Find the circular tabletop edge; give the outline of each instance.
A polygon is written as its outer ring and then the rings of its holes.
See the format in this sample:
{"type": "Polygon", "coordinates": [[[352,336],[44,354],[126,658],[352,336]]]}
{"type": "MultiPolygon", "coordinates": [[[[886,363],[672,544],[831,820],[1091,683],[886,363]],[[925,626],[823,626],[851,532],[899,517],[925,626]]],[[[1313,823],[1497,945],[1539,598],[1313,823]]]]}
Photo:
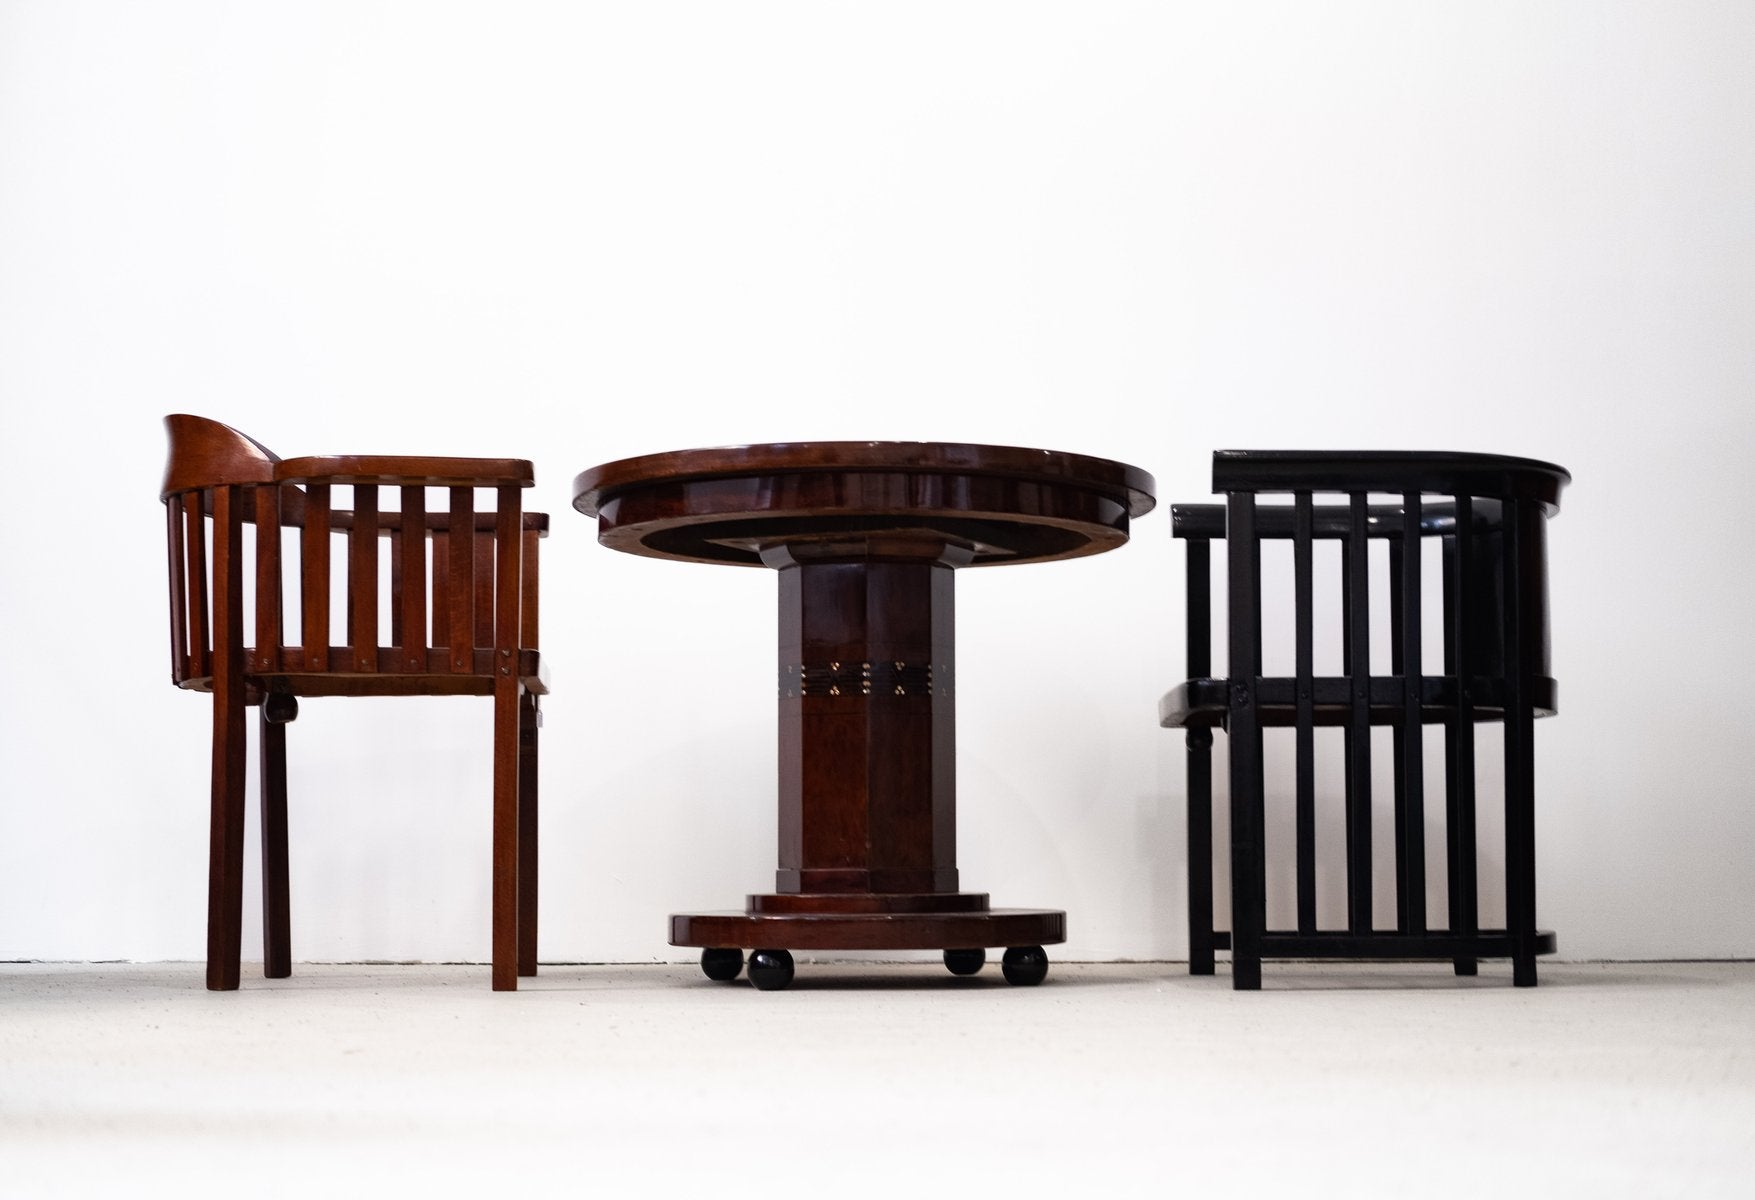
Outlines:
{"type": "Polygon", "coordinates": [[[602,502],[623,491],[646,484],[668,484],[764,474],[792,474],[823,470],[883,470],[981,474],[1023,479],[1043,479],[1089,488],[1125,499],[1130,519],[1145,515],[1156,506],[1156,482],[1151,474],[1129,464],[1078,453],[986,444],[894,441],[828,441],[739,445],[661,452],[602,463],[580,472],[574,479],[574,508],[586,516],[598,516],[602,502]]]}

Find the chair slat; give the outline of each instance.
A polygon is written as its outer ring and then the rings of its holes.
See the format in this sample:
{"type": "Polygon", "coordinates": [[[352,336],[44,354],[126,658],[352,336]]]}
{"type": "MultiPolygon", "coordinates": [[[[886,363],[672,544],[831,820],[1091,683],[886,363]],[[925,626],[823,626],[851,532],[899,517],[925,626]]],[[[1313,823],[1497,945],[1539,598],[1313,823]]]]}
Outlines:
{"type": "Polygon", "coordinates": [[[281,665],[283,606],[281,586],[281,543],[279,492],[273,484],[252,487],[256,536],[255,633],[256,669],[267,671],[279,670],[281,665]]]}
{"type": "Polygon", "coordinates": [[[358,483],[353,485],[354,520],[349,533],[348,583],[352,657],[351,670],[374,673],[378,668],[378,609],[379,593],[378,572],[379,510],[377,485],[358,483]]]}
{"type": "Polygon", "coordinates": [[[495,572],[493,587],[496,599],[491,643],[495,648],[496,675],[516,673],[517,664],[513,660],[519,645],[519,637],[523,614],[522,600],[523,544],[521,529],[521,487],[502,484],[497,490],[497,522],[492,542],[495,572]]]}
{"type": "Polygon", "coordinates": [[[223,671],[232,673],[240,682],[244,665],[243,642],[246,619],[242,600],[243,574],[242,526],[245,488],[236,486],[213,487],[212,606],[212,660],[210,665],[217,677],[223,671]]]}
{"type": "Polygon", "coordinates": [[[1186,649],[1188,678],[1208,677],[1211,673],[1211,601],[1210,542],[1204,538],[1190,538],[1187,543],[1187,578],[1186,591],[1188,619],[1186,649]]]}
{"type": "MultiPolygon", "coordinates": [[[[1399,723],[1391,727],[1392,766],[1391,764],[1394,870],[1395,933],[1404,933],[1405,910],[1402,899],[1407,893],[1405,842],[1405,819],[1406,809],[1404,756],[1407,730],[1399,723]]],[[[1387,541],[1388,572],[1389,672],[1388,681],[1396,690],[1394,702],[1399,710],[1405,701],[1405,694],[1401,688],[1403,641],[1403,590],[1402,545],[1398,537],[1387,541]]],[[[1393,522],[1393,530],[1399,535],[1401,523],[1398,511],[1393,522]]],[[[1380,534],[1386,527],[1380,523],[1377,527],[1380,534]]],[[[1378,690],[1373,679],[1373,695],[1378,690]]]]}
{"type": "Polygon", "coordinates": [[[474,539],[474,615],[474,645],[478,647],[495,645],[495,551],[496,537],[495,532],[478,530],[474,539]]]}
{"type": "Polygon", "coordinates": [[[1347,731],[1346,798],[1348,902],[1348,929],[1356,935],[1372,931],[1372,806],[1370,717],[1368,516],[1365,492],[1350,495],[1352,526],[1344,553],[1346,579],[1344,604],[1346,668],[1353,702],[1347,731]]]}
{"type": "Polygon", "coordinates": [[[473,489],[468,487],[449,488],[448,573],[446,591],[449,622],[447,645],[453,673],[465,673],[472,669],[474,642],[474,578],[473,489]]]}
{"type": "Polygon", "coordinates": [[[540,535],[535,529],[522,531],[523,548],[521,600],[522,618],[522,646],[528,648],[539,648],[539,569],[540,535]]]}
{"type": "Polygon", "coordinates": [[[208,619],[208,560],[205,518],[203,512],[205,492],[197,490],[185,494],[183,501],[185,528],[185,556],[189,626],[188,642],[189,676],[198,678],[210,675],[208,619]]]}
{"type": "Polygon", "coordinates": [[[400,579],[394,584],[396,611],[401,615],[395,643],[402,647],[404,670],[425,671],[428,624],[425,488],[416,486],[406,486],[401,489],[401,525],[399,551],[400,579]]]}
{"type": "Polygon", "coordinates": [[[431,647],[448,647],[450,626],[449,607],[449,538],[440,536],[436,528],[430,535],[431,559],[431,592],[430,596],[431,612],[431,647]]]}
{"type": "Polygon", "coordinates": [[[1424,823],[1424,774],[1421,714],[1422,641],[1422,558],[1421,535],[1422,496],[1417,491],[1404,494],[1402,537],[1399,547],[1399,666],[1403,696],[1403,716],[1399,738],[1401,785],[1398,789],[1398,928],[1401,933],[1420,934],[1426,930],[1424,823]]]}
{"type": "Polygon", "coordinates": [[[304,669],[312,674],[329,672],[330,569],[331,488],[329,484],[309,484],[305,490],[305,521],[301,534],[301,560],[302,640],[304,644],[304,669]]]}
{"type": "Polygon", "coordinates": [[[404,560],[402,549],[403,543],[403,532],[399,520],[398,524],[388,529],[388,561],[390,594],[388,609],[390,620],[388,645],[397,648],[388,669],[394,670],[405,662],[401,652],[404,643],[403,626],[404,613],[402,605],[403,587],[402,581],[404,560]]]}
{"type": "Polygon", "coordinates": [[[164,504],[167,520],[167,538],[169,569],[169,589],[172,678],[174,683],[184,678],[187,669],[186,662],[188,651],[188,618],[185,587],[186,555],[183,533],[184,520],[181,503],[168,502],[164,504]]]}
{"type": "Polygon", "coordinates": [[[1297,685],[1295,730],[1296,793],[1295,800],[1295,847],[1298,929],[1302,932],[1316,931],[1314,713],[1313,656],[1313,494],[1304,490],[1294,495],[1295,668],[1297,685]]]}

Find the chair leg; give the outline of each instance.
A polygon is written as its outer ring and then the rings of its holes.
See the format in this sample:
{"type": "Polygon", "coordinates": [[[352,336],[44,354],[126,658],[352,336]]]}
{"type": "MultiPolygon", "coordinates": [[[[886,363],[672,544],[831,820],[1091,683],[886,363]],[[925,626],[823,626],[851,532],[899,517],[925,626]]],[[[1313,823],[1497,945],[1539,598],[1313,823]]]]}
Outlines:
{"type": "Polygon", "coordinates": [[[297,716],[296,700],[289,694],[271,694],[263,699],[259,724],[261,839],[263,906],[264,975],[269,978],[285,978],[291,976],[291,955],[286,770],[286,723],[297,716]]]}
{"type": "Polygon", "coordinates": [[[1266,922],[1266,868],[1263,799],[1263,746],[1261,730],[1254,720],[1252,708],[1234,705],[1228,731],[1228,746],[1231,757],[1231,864],[1232,880],[1231,953],[1233,990],[1260,990],[1262,974],[1261,941],[1266,922]]]}
{"type": "Polygon", "coordinates": [[[235,990],[240,981],[246,744],[244,690],[241,673],[214,672],[207,957],[206,985],[209,990],[235,990]]]}
{"type": "Polygon", "coordinates": [[[1260,990],[1262,977],[1262,960],[1259,954],[1240,954],[1234,950],[1232,960],[1233,990],[1240,991],[1260,990]]]}
{"type": "Polygon", "coordinates": [[[518,802],[518,972],[520,976],[535,976],[537,971],[538,891],[538,756],[541,716],[536,695],[527,691],[520,700],[518,802]]]}
{"type": "Polygon", "coordinates": [[[517,990],[519,950],[518,926],[520,837],[519,807],[520,741],[519,737],[521,685],[518,680],[504,675],[496,680],[494,698],[492,928],[492,985],[495,990],[517,990]]]}
{"type": "Polygon", "coordinates": [[[1187,827],[1187,905],[1189,928],[1189,974],[1194,975],[1212,975],[1215,971],[1213,920],[1211,754],[1213,735],[1209,728],[1189,728],[1186,738],[1188,758],[1187,827]]]}

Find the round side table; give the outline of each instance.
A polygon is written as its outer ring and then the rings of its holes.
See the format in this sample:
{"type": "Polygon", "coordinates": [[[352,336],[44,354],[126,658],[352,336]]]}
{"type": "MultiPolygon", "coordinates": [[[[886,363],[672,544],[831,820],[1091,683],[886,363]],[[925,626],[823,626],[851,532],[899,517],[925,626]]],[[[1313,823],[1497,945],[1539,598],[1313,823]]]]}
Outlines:
{"type": "Polygon", "coordinates": [[[779,863],[774,893],[748,896],[744,911],[673,914],[670,944],[703,948],[702,968],[712,979],[736,979],[748,948],[750,981],[767,990],[791,982],[793,949],[939,949],[958,975],[980,970],[987,947],[1007,947],[1003,971],[1011,983],[1038,983],[1048,970],[1043,946],[1065,941],[1064,911],[991,908],[986,893],[961,892],[956,864],[954,574],[956,568],[1052,561],[1099,553],[1126,543],[1130,520],[1154,507],[1154,480],[1133,466],[1080,455],[1018,448],[943,443],[817,442],[703,449],[651,455],[591,467],[576,478],[574,508],[598,519],[601,544],[624,552],[700,563],[768,567],[779,574],[779,863]]]}

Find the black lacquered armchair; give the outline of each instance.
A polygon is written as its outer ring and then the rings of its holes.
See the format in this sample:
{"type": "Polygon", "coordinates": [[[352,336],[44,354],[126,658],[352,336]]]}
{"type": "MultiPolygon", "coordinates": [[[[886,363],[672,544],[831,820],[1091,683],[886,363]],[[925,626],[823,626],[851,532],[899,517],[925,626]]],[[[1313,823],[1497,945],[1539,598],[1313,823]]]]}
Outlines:
{"type": "Polygon", "coordinates": [[[1558,708],[1549,662],[1546,527],[1571,476],[1559,466],[1525,459],[1462,453],[1221,451],[1214,455],[1214,488],[1226,502],[1172,506],[1173,534],[1187,546],[1187,679],[1160,701],[1161,725],[1187,730],[1190,972],[1211,974],[1217,950],[1231,950],[1234,988],[1259,989],[1263,958],[1450,959],[1458,975],[1475,973],[1478,958],[1511,958],[1517,986],[1536,985],[1536,956],[1555,950],[1555,935],[1536,926],[1533,722],[1558,708]],[[1294,730],[1293,829],[1296,926],[1267,929],[1267,840],[1262,730],[1270,726],[1294,730]],[[1315,749],[1319,729],[1337,729],[1343,748],[1344,797],[1337,840],[1345,847],[1346,927],[1319,928],[1317,885],[1318,812],[1315,749]],[[1476,801],[1483,773],[1496,767],[1475,753],[1478,724],[1503,723],[1505,928],[1481,929],[1476,801]],[[1262,542],[1277,539],[1292,543],[1293,583],[1289,606],[1273,596],[1270,619],[1291,622],[1295,664],[1291,676],[1262,675],[1262,542]],[[1341,675],[1315,675],[1315,544],[1326,539],[1341,543],[1341,675]],[[1211,747],[1215,728],[1229,734],[1231,930],[1214,929],[1211,747]],[[1434,928],[1427,910],[1426,810],[1434,802],[1445,809],[1447,927],[1434,928]],[[1394,762],[1393,831],[1372,827],[1372,727],[1391,728],[1394,762]],[[1387,542],[1389,663],[1372,665],[1372,542],[1387,542]],[[1375,927],[1371,846],[1385,831],[1394,838],[1394,927],[1375,927]],[[1212,543],[1224,544],[1229,676],[1212,673],[1212,543]],[[1441,544],[1442,614],[1423,612],[1423,542],[1441,544]],[[1444,726],[1443,794],[1427,795],[1424,725],[1444,726]],[[1442,637],[1442,672],[1427,675],[1421,667],[1428,636],[1442,637]]]}

